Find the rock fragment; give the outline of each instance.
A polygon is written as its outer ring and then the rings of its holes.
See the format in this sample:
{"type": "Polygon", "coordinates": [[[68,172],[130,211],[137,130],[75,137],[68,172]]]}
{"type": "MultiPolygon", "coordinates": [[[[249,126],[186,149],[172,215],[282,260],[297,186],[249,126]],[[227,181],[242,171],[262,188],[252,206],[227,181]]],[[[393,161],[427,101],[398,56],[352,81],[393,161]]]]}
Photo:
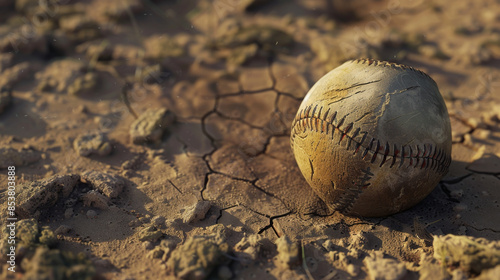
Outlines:
{"type": "Polygon", "coordinates": [[[83,183],[88,183],[95,189],[100,191],[106,196],[110,198],[116,198],[122,191],[125,185],[125,181],[122,177],[93,170],[94,171],[87,171],[80,175],[83,183]]]}
{"type": "Polygon", "coordinates": [[[208,201],[198,201],[198,202],[187,208],[185,210],[182,216],[183,222],[186,223],[194,223],[204,219],[207,213],[211,206],[211,203],[208,201]]]}
{"type": "Polygon", "coordinates": [[[16,209],[16,213],[19,218],[25,218],[32,217],[39,210],[44,207],[49,207],[55,204],[60,198],[67,197],[72,192],[80,177],[79,175],[72,174],[68,175],[57,175],[44,179],[25,184],[19,185],[20,192],[16,199],[18,203],[16,209]]]}
{"type": "Polygon", "coordinates": [[[404,279],[407,273],[407,271],[404,264],[397,261],[398,260],[383,257],[383,252],[377,251],[370,256],[365,259],[365,264],[368,269],[368,273],[369,279],[376,280],[382,279],[389,280],[395,280],[404,279]]]}
{"type": "Polygon", "coordinates": [[[95,131],[97,132],[90,132],[79,136],[74,140],[73,145],[74,149],[80,156],[84,156],[86,157],[95,154],[100,156],[104,156],[109,155],[112,151],[112,146],[109,142],[105,134],[95,131]]]}
{"type": "Polygon", "coordinates": [[[135,120],[132,124],[130,128],[130,134],[133,144],[142,144],[150,142],[155,143],[161,142],[161,139],[166,129],[174,122],[175,118],[172,112],[165,108],[159,109],[148,109],[135,120]]]}
{"type": "Polygon", "coordinates": [[[224,261],[224,254],[228,251],[228,246],[224,243],[219,245],[209,238],[200,236],[188,238],[185,243],[173,251],[167,263],[168,268],[180,279],[192,279],[197,280],[206,279],[215,267],[224,261]]]}

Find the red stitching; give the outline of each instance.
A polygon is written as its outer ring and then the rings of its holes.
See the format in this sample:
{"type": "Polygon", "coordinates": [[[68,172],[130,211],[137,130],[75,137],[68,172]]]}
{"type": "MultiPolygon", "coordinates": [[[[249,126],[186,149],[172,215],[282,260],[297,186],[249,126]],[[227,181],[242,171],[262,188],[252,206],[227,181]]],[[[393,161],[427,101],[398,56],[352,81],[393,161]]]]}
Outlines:
{"type": "Polygon", "coordinates": [[[336,130],[340,134],[339,139],[339,145],[346,138],[349,142],[346,149],[349,150],[351,142],[356,143],[353,154],[357,154],[362,147],[365,148],[361,156],[364,160],[370,151],[372,153],[369,161],[373,163],[377,160],[379,153],[382,157],[380,167],[388,161],[388,156],[392,157],[392,161],[389,167],[394,167],[399,156],[400,162],[399,167],[402,167],[406,159],[409,159],[408,167],[410,167],[433,170],[438,173],[443,173],[448,169],[451,159],[443,150],[436,147],[433,152],[433,145],[429,144],[429,149],[424,143],[423,150],[418,144],[414,149],[410,146],[402,146],[399,150],[395,143],[392,156],[390,155],[390,143],[386,142],[383,146],[378,139],[372,138],[368,146],[363,146],[363,143],[368,136],[366,132],[359,143],[354,138],[361,132],[359,128],[353,129],[355,123],[349,123],[343,130],[341,127],[345,121],[345,116],[341,118],[337,125],[333,125],[337,115],[337,110],[330,114],[330,109],[321,117],[322,107],[320,107],[317,115],[311,115],[310,112],[315,113],[318,109],[317,103],[314,107],[311,105],[301,110],[297,115],[293,122],[292,129],[292,147],[293,145],[293,138],[295,133],[302,128],[304,133],[307,129],[329,135],[329,127],[332,127],[331,135],[332,140],[336,130]],[[352,135],[348,134],[353,131],[352,135]],[[423,162],[419,164],[421,159],[423,162]]]}

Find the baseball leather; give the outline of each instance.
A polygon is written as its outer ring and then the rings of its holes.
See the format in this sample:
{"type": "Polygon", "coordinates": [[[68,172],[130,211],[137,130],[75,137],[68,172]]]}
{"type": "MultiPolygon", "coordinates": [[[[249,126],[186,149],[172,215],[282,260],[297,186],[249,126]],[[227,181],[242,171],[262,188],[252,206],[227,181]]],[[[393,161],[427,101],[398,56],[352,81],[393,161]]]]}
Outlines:
{"type": "Polygon", "coordinates": [[[424,73],[411,67],[398,64],[368,59],[360,59],[347,62],[326,74],[312,87],[305,97],[292,124],[291,135],[291,146],[298,165],[306,180],[320,198],[332,209],[350,215],[373,217],[390,215],[412,207],[426,197],[436,186],[447,171],[451,161],[451,130],[449,116],[443,99],[434,80],[424,73]]]}

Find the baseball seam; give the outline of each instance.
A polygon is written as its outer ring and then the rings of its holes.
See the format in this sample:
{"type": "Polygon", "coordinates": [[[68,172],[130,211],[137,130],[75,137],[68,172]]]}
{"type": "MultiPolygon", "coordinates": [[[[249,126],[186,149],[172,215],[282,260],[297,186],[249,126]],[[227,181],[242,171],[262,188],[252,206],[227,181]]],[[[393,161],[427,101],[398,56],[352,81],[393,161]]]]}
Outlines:
{"type": "MultiPolygon", "coordinates": [[[[346,116],[340,117],[337,111],[330,113],[330,108],[323,113],[323,107],[317,104],[308,106],[297,113],[292,125],[292,132],[291,145],[293,150],[294,140],[297,132],[313,131],[330,135],[331,139],[334,139],[335,132],[341,133],[337,145],[341,145],[342,141],[347,141],[346,151],[350,149],[353,142],[355,144],[353,155],[359,154],[362,150],[362,159],[368,159],[373,165],[381,154],[379,168],[390,162],[389,168],[397,167],[400,168],[407,163],[407,167],[411,167],[423,169],[430,169],[438,173],[446,173],[451,162],[451,158],[445,151],[430,144],[422,144],[423,148],[418,144],[413,147],[409,145],[400,145],[399,150],[397,144],[392,144],[392,155],[391,152],[391,145],[388,141],[383,146],[377,138],[369,136],[367,132],[362,132],[360,128],[353,130],[355,122],[347,123],[343,128],[346,116]],[[356,137],[362,135],[361,139],[356,142],[356,137]],[[366,141],[370,142],[366,145],[366,141]],[[399,164],[395,163],[399,160],[399,164]]],[[[347,187],[334,204],[334,208],[347,213],[361,193],[365,184],[356,184],[347,187]]]]}
{"type": "Polygon", "coordinates": [[[390,161],[390,168],[395,166],[401,167],[408,161],[408,167],[426,169],[430,168],[436,172],[445,174],[451,162],[451,158],[445,151],[430,144],[401,145],[399,149],[397,144],[391,144],[387,141],[384,145],[379,140],[358,129],[353,130],[355,123],[353,122],[347,124],[342,128],[346,116],[340,118],[337,110],[330,114],[329,108],[322,116],[323,106],[315,105],[311,105],[299,111],[292,125],[292,145],[296,133],[300,128],[304,133],[307,129],[313,131],[331,135],[332,140],[336,131],[341,133],[340,139],[336,145],[340,145],[342,141],[347,140],[346,151],[355,143],[354,155],[362,151],[362,158],[365,159],[369,158],[371,163],[375,163],[379,154],[383,157],[378,167],[381,167],[390,161]],[[354,139],[362,134],[363,136],[359,142],[354,139]],[[370,138],[368,146],[364,143],[370,138]],[[398,158],[400,162],[397,165],[398,158]]]}
{"type": "Polygon", "coordinates": [[[352,63],[363,64],[370,66],[388,67],[394,69],[404,70],[408,70],[426,77],[427,78],[435,84],[437,84],[435,82],[429,75],[422,71],[417,69],[410,66],[400,64],[391,62],[375,60],[367,58],[363,58],[361,59],[351,60],[352,63]]]}

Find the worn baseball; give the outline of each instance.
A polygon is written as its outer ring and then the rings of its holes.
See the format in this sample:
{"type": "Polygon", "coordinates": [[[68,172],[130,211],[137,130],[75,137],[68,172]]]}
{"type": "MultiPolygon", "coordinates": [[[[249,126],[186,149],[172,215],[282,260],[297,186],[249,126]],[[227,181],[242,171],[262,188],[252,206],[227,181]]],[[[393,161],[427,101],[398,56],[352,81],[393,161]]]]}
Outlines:
{"type": "Polygon", "coordinates": [[[372,217],[384,216],[396,213],[412,207],[426,197],[435,187],[447,171],[451,161],[451,126],[446,106],[435,81],[426,74],[409,66],[369,59],[360,59],[347,62],[326,74],[312,87],[305,97],[292,124],[291,135],[291,144],[294,155],[300,169],[306,180],[316,193],[331,209],[349,215],[372,217]]]}

